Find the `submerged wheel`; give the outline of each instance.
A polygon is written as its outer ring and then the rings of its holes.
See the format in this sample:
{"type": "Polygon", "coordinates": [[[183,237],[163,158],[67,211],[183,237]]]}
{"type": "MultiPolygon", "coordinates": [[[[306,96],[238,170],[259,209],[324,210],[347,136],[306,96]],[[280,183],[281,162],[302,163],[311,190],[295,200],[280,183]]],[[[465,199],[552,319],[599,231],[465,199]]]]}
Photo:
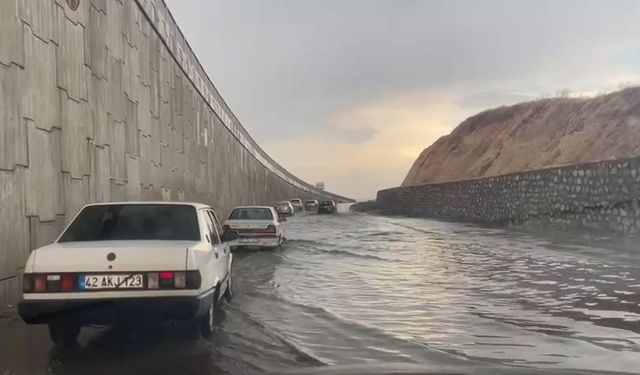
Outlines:
{"type": "Polygon", "coordinates": [[[217,307],[220,294],[220,286],[217,286],[214,294],[213,299],[207,310],[205,314],[201,317],[196,318],[196,326],[197,332],[199,332],[201,336],[206,338],[210,337],[213,333],[214,329],[214,317],[215,311],[217,307]]]}
{"type": "Polygon", "coordinates": [[[227,303],[230,303],[232,301],[233,297],[232,282],[232,277],[230,273],[228,280],[227,279],[227,284],[223,297],[227,303]]]}
{"type": "Polygon", "coordinates": [[[79,335],[81,328],[79,324],[68,323],[64,322],[53,322],[48,324],[49,334],[52,341],[56,344],[70,344],[75,343],[79,335]]]}

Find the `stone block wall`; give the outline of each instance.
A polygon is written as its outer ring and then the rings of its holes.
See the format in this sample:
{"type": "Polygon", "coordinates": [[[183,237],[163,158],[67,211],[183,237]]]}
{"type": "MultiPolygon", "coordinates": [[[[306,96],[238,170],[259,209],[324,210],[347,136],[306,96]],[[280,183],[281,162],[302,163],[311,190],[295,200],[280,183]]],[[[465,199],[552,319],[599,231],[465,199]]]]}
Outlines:
{"type": "Polygon", "coordinates": [[[605,161],[530,171],[487,178],[386,189],[378,192],[376,206],[388,213],[441,218],[454,220],[493,223],[513,223],[534,222],[621,233],[640,233],[640,157],[621,160],[605,161]]]}
{"type": "Polygon", "coordinates": [[[39,246],[52,242],[82,205],[98,201],[155,200],[188,200],[211,204],[223,217],[236,204],[263,204],[292,197],[349,200],[327,192],[321,192],[288,172],[269,157],[249,135],[218,93],[161,0],[1,0],[0,5],[0,187],[0,304],[18,300],[20,271],[30,251],[39,246]]]}

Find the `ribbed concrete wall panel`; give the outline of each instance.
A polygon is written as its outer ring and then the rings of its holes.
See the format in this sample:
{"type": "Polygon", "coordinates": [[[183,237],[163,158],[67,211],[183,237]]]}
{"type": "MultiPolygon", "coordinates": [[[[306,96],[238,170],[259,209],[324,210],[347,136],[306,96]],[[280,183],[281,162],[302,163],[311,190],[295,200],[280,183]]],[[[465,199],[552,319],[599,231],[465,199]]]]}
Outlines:
{"type": "Polygon", "coordinates": [[[56,41],[57,18],[58,7],[53,0],[18,0],[19,17],[27,24],[30,25],[34,35],[44,41],[56,41]]]}
{"type": "Polygon", "coordinates": [[[91,202],[90,185],[90,181],[89,176],[84,176],[81,178],[73,178],[69,173],[63,173],[63,180],[65,209],[64,216],[65,224],[69,222],[80,209],[82,207],[90,202],[91,202]]]}
{"type": "MultiPolygon", "coordinates": [[[[35,34],[30,26],[25,24],[23,29],[24,35],[25,58],[24,69],[21,75],[20,87],[16,91],[21,93],[22,115],[34,121],[35,125],[39,128],[50,131],[54,127],[60,128],[60,91],[56,86],[56,68],[55,59],[56,47],[54,43],[50,41],[46,42],[35,34]]],[[[50,3],[45,0],[44,4],[50,3]]]]}
{"type": "Polygon", "coordinates": [[[84,50],[85,64],[90,67],[93,74],[101,78],[107,78],[109,70],[108,67],[109,55],[107,47],[108,29],[106,12],[105,13],[94,7],[90,7],[89,12],[89,21],[85,32],[84,39],[85,45],[84,50]]]}
{"type": "Polygon", "coordinates": [[[92,158],[90,178],[91,194],[91,200],[95,202],[104,202],[111,201],[111,158],[110,154],[111,148],[109,145],[102,147],[94,147],[92,151],[92,158]]]}
{"type": "Polygon", "coordinates": [[[14,172],[4,171],[0,171],[0,214],[0,257],[0,280],[10,277],[15,275],[17,269],[22,266],[21,262],[29,250],[29,244],[28,219],[24,216],[25,209],[24,205],[26,188],[24,170],[18,167],[14,172]]]}
{"type": "Polygon", "coordinates": [[[126,97],[124,96],[124,92],[122,84],[123,77],[122,68],[122,61],[111,57],[109,59],[109,74],[107,87],[108,95],[108,111],[114,120],[120,121],[124,121],[126,112],[125,109],[125,103],[126,97]]]}
{"type": "Polygon", "coordinates": [[[70,173],[73,178],[79,178],[90,173],[90,159],[89,150],[90,144],[89,140],[94,138],[93,124],[88,115],[88,106],[86,101],[76,101],[67,97],[65,93],[61,92],[61,147],[65,151],[61,153],[62,167],[62,171],[70,173]]]}
{"type": "Polygon", "coordinates": [[[92,75],[89,83],[89,120],[93,127],[94,136],[93,140],[95,145],[99,146],[110,145],[112,141],[109,122],[110,118],[107,105],[107,81],[95,75],[92,75]]]}
{"type": "Polygon", "coordinates": [[[54,129],[50,132],[36,128],[30,120],[27,125],[28,133],[29,166],[26,172],[26,216],[34,216],[43,221],[54,220],[56,215],[64,214],[64,197],[62,185],[60,138],[60,130],[54,129]]]}
{"type": "Polygon", "coordinates": [[[75,100],[87,100],[87,69],[85,65],[84,52],[84,30],[82,25],[73,23],[73,21],[59,14],[59,20],[58,25],[59,29],[60,43],[56,50],[56,65],[58,86],[66,91],[68,96],[75,100]]]}
{"type": "Polygon", "coordinates": [[[24,62],[24,52],[23,33],[22,31],[23,25],[18,16],[18,0],[4,0],[0,9],[0,35],[3,35],[0,39],[0,64],[8,66],[13,63],[23,66],[24,62]]]}
{"type": "MultiPolygon", "coordinates": [[[[61,11],[61,14],[75,24],[78,24],[84,28],[87,28],[87,24],[89,17],[89,10],[91,6],[90,1],[85,0],[81,0],[77,2],[78,6],[75,10],[70,8],[68,4],[67,0],[54,0],[57,5],[61,11]]],[[[113,2],[118,2],[121,0],[116,0],[113,2]]]]}
{"type": "Polygon", "coordinates": [[[135,102],[139,101],[139,91],[143,88],[138,78],[139,72],[139,57],[138,48],[130,45],[127,41],[124,44],[124,55],[123,78],[124,91],[129,99],[135,102]]]}
{"type": "Polygon", "coordinates": [[[120,1],[115,1],[107,0],[106,14],[107,16],[107,47],[113,59],[122,61],[123,57],[123,29],[122,25],[123,21],[123,6],[120,1]]]}
{"type": "Polygon", "coordinates": [[[132,200],[139,200],[141,192],[140,167],[139,160],[131,156],[126,157],[127,171],[127,199],[132,200]]]}
{"type": "Polygon", "coordinates": [[[27,145],[27,135],[26,122],[20,115],[20,96],[22,71],[18,66],[14,65],[7,67],[0,65],[0,169],[9,170],[15,169],[17,165],[22,165],[26,166],[28,164],[27,145]]]}
{"type": "Polygon", "coordinates": [[[125,123],[125,151],[130,155],[135,157],[139,157],[139,141],[138,134],[139,130],[138,125],[138,114],[137,103],[127,98],[125,101],[126,112],[125,123]]]}

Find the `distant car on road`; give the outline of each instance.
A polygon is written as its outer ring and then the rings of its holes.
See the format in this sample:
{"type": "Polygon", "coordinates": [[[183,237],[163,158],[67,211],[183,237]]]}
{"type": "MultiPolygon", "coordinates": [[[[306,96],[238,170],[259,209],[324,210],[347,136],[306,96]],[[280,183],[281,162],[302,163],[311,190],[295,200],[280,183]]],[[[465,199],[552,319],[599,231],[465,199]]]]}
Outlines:
{"type": "Polygon", "coordinates": [[[304,205],[302,200],[298,198],[294,199],[291,199],[290,201],[294,208],[295,212],[300,212],[304,211],[304,205]]]}
{"type": "Polygon", "coordinates": [[[309,211],[313,211],[317,210],[319,203],[317,200],[306,200],[304,204],[305,208],[305,210],[309,211]]]}
{"type": "Polygon", "coordinates": [[[83,207],[57,240],[52,244],[32,251],[26,263],[23,282],[23,300],[18,306],[19,315],[28,324],[48,324],[50,337],[54,343],[67,343],[75,341],[83,325],[122,325],[176,321],[187,321],[193,332],[208,336],[213,332],[214,311],[224,298],[231,300],[231,270],[232,256],[229,244],[238,238],[234,232],[223,233],[216,215],[209,205],[194,203],[145,202],[126,202],[122,203],[92,204],[83,207]]]}
{"type": "Polygon", "coordinates": [[[285,227],[283,222],[287,220],[280,217],[274,208],[266,206],[244,206],[234,208],[225,223],[224,228],[225,231],[234,231],[238,233],[239,238],[237,242],[237,246],[244,247],[251,247],[274,248],[280,246],[284,240],[284,233],[285,227]]]}
{"type": "Polygon", "coordinates": [[[337,205],[335,201],[331,200],[324,200],[319,203],[318,210],[318,214],[323,213],[335,213],[337,210],[337,205]]]}
{"type": "Polygon", "coordinates": [[[276,211],[279,215],[286,216],[293,216],[295,212],[295,210],[291,202],[287,201],[278,201],[280,202],[276,202],[275,207],[276,211]]]}

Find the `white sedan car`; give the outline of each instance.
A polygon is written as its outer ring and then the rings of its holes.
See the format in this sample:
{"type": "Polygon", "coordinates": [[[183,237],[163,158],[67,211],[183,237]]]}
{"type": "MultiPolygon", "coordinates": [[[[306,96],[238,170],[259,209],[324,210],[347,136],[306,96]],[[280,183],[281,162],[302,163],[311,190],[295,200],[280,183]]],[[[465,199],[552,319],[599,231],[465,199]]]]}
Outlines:
{"type": "Polygon", "coordinates": [[[295,210],[291,202],[287,201],[278,201],[274,206],[278,215],[285,216],[292,216],[295,214],[295,210]]]}
{"type": "Polygon", "coordinates": [[[213,313],[224,297],[229,302],[231,298],[231,272],[232,256],[229,243],[238,238],[234,232],[224,233],[213,210],[208,205],[192,203],[141,202],[90,204],[82,209],[53,244],[36,249],[30,255],[25,266],[22,301],[18,307],[19,315],[27,324],[48,324],[51,338],[55,343],[75,341],[83,325],[124,325],[140,323],[160,323],[174,321],[187,321],[192,330],[208,337],[213,331],[213,313]]]}
{"type": "Polygon", "coordinates": [[[265,206],[244,206],[234,208],[225,223],[224,228],[225,231],[233,231],[237,233],[239,237],[236,246],[243,247],[251,247],[274,248],[280,246],[283,242],[285,238],[285,227],[284,223],[287,219],[280,217],[273,207],[265,206]]]}

